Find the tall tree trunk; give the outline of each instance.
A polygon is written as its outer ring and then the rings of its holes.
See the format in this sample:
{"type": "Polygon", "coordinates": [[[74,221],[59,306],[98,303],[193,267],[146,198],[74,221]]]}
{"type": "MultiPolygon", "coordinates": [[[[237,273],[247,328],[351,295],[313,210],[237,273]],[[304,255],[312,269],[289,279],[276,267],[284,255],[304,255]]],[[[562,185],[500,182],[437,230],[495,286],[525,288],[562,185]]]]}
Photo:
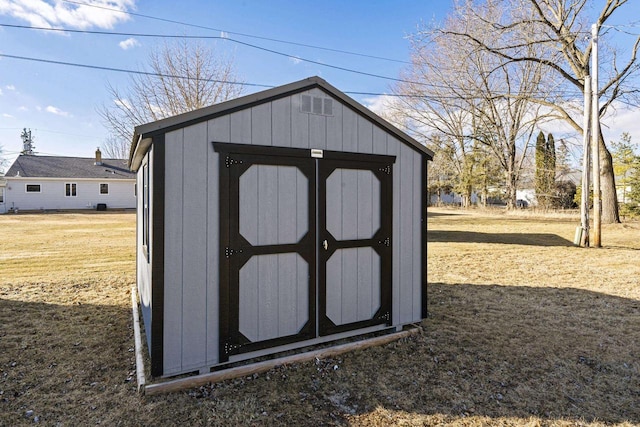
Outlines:
{"type": "Polygon", "coordinates": [[[620,223],[617,195],[615,181],[615,177],[613,167],[613,159],[604,142],[601,132],[599,139],[600,163],[601,204],[602,206],[601,218],[601,222],[607,224],[616,223],[620,223]]]}
{"type": "Polygon", "coordinates": [[[470,207],[471,203],[471,195],[472,193],[470,189],[466,188],[465,187],[465,191],[461,198],[461,206],[466,209],[470,207]]]}
{"type": "Polygon", "coordinates": [[[516,208],[517,190],[516,161],[516,148],[515,137],[512,137],[509,142],[509,155],[507,159],[506,183],[507,197],[507,210],[512,210],[516,208]]]}
{"type": "Polygon", "coordinates": [[[486,183],[483,186],[481,196],[481,203],[482,207],[486,208],[487,206],[488,193],[488,189],[486,183]]]}
{"type": "Polygon", "coordinates": [[[514,182],[510,179],[508,183],[507,184],[507,204],[506,206],[507,210],[514,210],[516,207],[516,183],[514,182]]]}
{"type": "Polygon", "coordinates": [[[517,181],[514,173],[508,172],[506,179],[507,204],[506,206],[507,210],[513,210],[516,208],[517,188],[517,181]]]}

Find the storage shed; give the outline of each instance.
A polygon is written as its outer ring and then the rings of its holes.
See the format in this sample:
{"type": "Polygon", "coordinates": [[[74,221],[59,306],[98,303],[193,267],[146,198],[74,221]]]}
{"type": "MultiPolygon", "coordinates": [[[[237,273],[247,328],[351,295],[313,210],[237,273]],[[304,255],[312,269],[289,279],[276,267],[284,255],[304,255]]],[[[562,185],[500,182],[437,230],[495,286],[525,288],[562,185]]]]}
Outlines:
{"type": "Polygon", "coordinates": [[[130,154],[130,168],[137,173],[137,283],[151,361],[151,374],[164,377],[193,372],[206,373],[236,362],[345,338],[396,330],[426,317],[426,170],[431,151],[319,77],[311,78],[137,127],[130,154]]]}

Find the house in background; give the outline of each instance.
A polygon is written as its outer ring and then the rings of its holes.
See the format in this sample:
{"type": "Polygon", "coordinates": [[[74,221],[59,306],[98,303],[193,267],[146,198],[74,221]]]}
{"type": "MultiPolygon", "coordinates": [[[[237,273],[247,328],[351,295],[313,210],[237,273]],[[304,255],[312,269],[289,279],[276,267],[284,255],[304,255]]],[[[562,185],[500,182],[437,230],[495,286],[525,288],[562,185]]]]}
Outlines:
{"type": "Polygon", "coordinates": [[[0,176],[0,214],[5,213],[6,211],[5,197],[6,181],[4,178],[4,176],[0,176]]]}
{"type": "Polygon", "coordinates": [[[40,156],[29,154],[21,154],[15,161],[4,176],[6,183],[4,195],[4,212],[14,212],[28,210],[54,210],[111,208],[120,209],[133,209],[136,205],[135,174],[129,171],[126,160],[118,159],[103,159],[98,148],[95,158],[40,156]]]}

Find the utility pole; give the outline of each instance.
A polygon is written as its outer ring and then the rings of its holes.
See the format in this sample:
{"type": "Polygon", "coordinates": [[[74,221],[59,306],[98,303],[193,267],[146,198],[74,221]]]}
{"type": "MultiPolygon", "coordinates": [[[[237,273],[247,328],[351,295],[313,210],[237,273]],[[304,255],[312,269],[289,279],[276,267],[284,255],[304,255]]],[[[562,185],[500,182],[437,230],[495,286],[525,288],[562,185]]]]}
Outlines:
{"type": "Polygon", "coordinates": [[[601,200],[600,177],[599,140],[600,131],[599,120],[598,72],[598,24],[593,24],[592,27],[592,113],[591,131],[592,153],[593,183],[593,231],[592,235],[591,246],[596,248],[601,247],[601,200]]]}
{"type": "Polygon", "coordinates": [[[582,233],[580,241],[574,243],[585,247],[589,247],[589,196],[590,178],[589,169],[590,163],[591,125],[590,121],[591,117],[591,78],[587,74],[584,81],[584,102],[583,125],[583,166],[582,177],[581,200],[581,223],[582,233]]]}
{"type": "Polygon", "coordinates": [[[21,137],[23,141],[23,149],[21,153],[21,154],[28,155],[33,155],[33,149],[35,148],[33,144],[33,141],[30,128],[29,130],[25,129],[24,127],[21,137]]]}

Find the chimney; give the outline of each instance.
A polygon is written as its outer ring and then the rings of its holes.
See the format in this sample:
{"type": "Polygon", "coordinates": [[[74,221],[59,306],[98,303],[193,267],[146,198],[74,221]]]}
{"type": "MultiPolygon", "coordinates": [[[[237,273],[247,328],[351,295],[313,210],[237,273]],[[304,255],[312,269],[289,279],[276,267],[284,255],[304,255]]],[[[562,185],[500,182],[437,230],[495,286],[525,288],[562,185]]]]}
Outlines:
{"type": "Polygon", "coordinates": [[[99,150],[99,146],[96,150],[95,155],[95,165],[99,165],[98,166],[102,165],[102,158],[100,148],[99,150]]]}

